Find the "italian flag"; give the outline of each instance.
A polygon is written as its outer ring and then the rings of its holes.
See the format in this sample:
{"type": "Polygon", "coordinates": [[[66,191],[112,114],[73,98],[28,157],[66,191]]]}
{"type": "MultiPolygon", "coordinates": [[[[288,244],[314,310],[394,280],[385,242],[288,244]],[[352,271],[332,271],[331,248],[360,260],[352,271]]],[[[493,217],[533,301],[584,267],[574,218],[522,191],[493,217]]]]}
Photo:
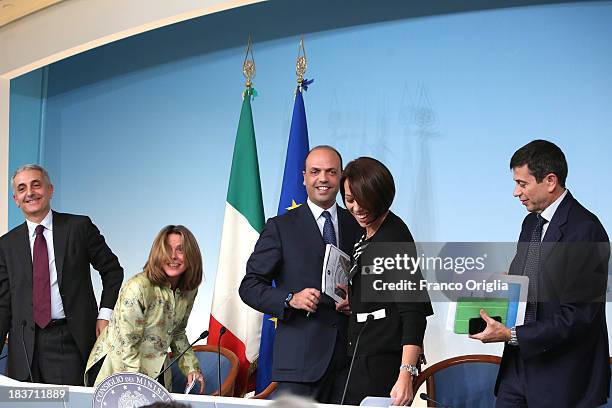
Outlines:
{"type": "Polygon", "coordinates": [[[244,392],[250,366],[258,358],[262,323],[262,314],[244,304],[239,297],[238,288],[245,274],[247,261],[264,226],[264,214],[255,137],[250,100],[253,92],[252,88],[247,88],[244,95],[235,143],[226,203],[218,266],[215,282],[209,327],[208,344],[217,345],[221,325],[228,329],[221,339],[221,345],[233,351],[240,359],[240,367],[235,389],[235,395],[244,392]]]}

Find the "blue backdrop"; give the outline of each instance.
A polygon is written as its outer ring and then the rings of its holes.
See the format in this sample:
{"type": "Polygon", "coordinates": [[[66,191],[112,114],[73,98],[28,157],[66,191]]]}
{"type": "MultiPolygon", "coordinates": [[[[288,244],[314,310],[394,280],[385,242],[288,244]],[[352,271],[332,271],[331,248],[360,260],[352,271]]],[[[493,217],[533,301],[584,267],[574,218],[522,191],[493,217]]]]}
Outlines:
{"type": "MultiPolygon", "coordinates": [[[[49,170],[56,188],[53,205],[57,210],[91,215],[119,257],[129,276],[141,270],[156,232],[167,223],[183,223],[195,233],[204,252],[207,281],[201,289],[189,330],[198,334],[207,323],[218,252],[233,145],[244,85],[241,71],[248,32],[253,33],[257,74],[254,83],[260,95],[252,102],[266,215],[275,216],[280,192],[296,80],[294,71],[300,32],[304,32],[309,78],[316,78],[305,97],[311,146],[331,143],[343,153],[345,162],[362,155],[371,155],[387,163],[396,178],[397,196],[393,209],[406,220],[418,241],[516,241],[525,209],[512,195],[513,185],[508,164],[513,151],[534,138],[546,138],[558,144],[568,156],[570,191],[612,231],[612,194],[608,187],[612,171],[612,42],[612,1],[591,3],[537,6],[445,14],[427,13],[414,17],[400,7],[376,14],[368,24],[357,24],[339,14],[337,27],[326,9],[303,11],[311,16],[320,12],[321,20],[306,21],[288,13],[276,2],[216,14],[150,32],[84,53],[58,63],[11,81],[10,168],[39,159],[49,170]]],[[[428,328],[427,345],[442,357],[463,351],[489,352],[497,346],[481,346],[444,332],[445,305],[436,305],[436,315],[428,328]]],[[[23,220],[12,203],[8,219],[12,228],[23,220]]]]}

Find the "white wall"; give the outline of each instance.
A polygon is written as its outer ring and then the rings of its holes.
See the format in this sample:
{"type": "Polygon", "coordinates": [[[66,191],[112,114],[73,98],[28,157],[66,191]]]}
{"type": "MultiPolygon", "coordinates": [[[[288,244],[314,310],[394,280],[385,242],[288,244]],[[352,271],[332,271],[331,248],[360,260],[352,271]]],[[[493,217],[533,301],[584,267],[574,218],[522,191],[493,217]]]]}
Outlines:
{"type": "Polygon", "coordinates": [[[52,6],[0,27],[0,198],[0,235],[8,230],[8,200],[3,199],[8,196],[8,168],[10,79],[71,56],[123,38],[164,26],[204,15],[259,2],[264,0],[108,0],[69,0],[52,6]]]}

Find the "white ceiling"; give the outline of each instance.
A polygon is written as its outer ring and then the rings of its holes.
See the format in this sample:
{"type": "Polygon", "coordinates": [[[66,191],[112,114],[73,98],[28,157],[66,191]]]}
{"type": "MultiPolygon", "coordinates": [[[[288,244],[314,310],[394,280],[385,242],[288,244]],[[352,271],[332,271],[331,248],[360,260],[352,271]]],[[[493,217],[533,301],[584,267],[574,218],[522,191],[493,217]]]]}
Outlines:
{"type": "Polygon", "coordinates": [[[64,0],[0,0],[0,27],[5,25],[20,18],[57,3],[64,0]]]}

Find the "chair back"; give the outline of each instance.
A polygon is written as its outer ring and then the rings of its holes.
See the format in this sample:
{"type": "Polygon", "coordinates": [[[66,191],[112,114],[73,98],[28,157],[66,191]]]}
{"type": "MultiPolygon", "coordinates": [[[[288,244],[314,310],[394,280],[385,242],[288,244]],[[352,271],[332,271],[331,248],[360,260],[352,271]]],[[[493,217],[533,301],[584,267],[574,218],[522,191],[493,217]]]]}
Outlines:
{"type": "Polygon", "coordinates": [[[278,382],[273,381],[261,392],[251,397],[253,399],[274,399],[275,397],[275,393],[278,386],[278,382]]]}
{"type": "MultiPolygon", "coordinates": [[[[501,361],[501,357],[490,355],[464,355],[441,361],[426,369],[418,376],[415,387],[415,392],[425,381],[428,396],[443,405],[459,408],[465,407],[476,408],[486,408],[495,406],[494,388],[501,361]]],[[[428,406],[436,406],[432,403],[428,402],[428,406]]]]}
{"type": "Polygon", "coordinates": [[[5,344],[0,355],[0,374],[6,376],[7,374],[7,370],[8,350],[8,344],[5,344]]]}
{"type": "MultiPolygon", "coordinates": [[[[218,350],[216,345],[195,345],[193,349],[199,361],[205,383],[204,395],[219,395],[218,376],[218,350]]],[[[226,396],[233,396],[235,381],[238,373],[239,361],[237,356],[231,351],[221,346],[221,395],[226,396]]],[[[179,393],[184,393],[187,381],[187,379],[176,363],[172,368],[172,392],[179,393]]],[[[199,386],[196,385],[189,394],[199,394],[199,386]]]]}

